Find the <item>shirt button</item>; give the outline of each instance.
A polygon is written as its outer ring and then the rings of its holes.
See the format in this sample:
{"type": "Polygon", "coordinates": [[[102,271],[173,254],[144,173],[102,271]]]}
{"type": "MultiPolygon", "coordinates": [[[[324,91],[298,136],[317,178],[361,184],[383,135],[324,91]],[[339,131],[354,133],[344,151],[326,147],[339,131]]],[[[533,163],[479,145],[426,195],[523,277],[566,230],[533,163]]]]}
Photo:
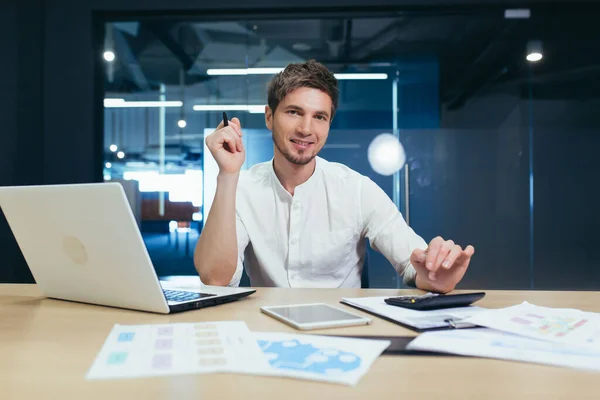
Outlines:
{"type": "Polygon", "coordinates": [[[292,239],[290,243],[293,245],[295,245],[297,243],[297,239],[293,238],[295,239],[292,239]]]}
{"type": "Polygon", "coordinates": [[[301,207],[300,206],[298,203],[294,203],[296,204],[293,204],[292,208],[294,209],[292,210],[297,210],[301,207]]]}

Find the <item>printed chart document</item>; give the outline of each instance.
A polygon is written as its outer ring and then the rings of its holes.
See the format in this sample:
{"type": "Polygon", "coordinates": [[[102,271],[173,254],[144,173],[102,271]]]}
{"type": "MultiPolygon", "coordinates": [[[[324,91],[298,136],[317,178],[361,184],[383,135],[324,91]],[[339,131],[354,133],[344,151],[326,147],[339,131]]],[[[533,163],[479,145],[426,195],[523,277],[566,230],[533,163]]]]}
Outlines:
{"type": "Polygon", "coordinates": [[[253,335],[269,362],[270,367],[255,372],[260,374],[282,376],[294,378],[315,380],[342,384],[354,386],[366,374],[377,357],[392,343],[386,340],[374,340],[334,337],[326,337],[315,335],[260,332],[253,335]]]}
{"type": "Polygon", "coordinates": [[[115,325],[109,334],[86,376],[89,380],[132,378],[186,374],[227,372],[314,380],[354,386],[369,369],[377,357],[390,345],[390,341],[332,337],[298,334],[274,333],[252,333],[243,321],[136,325],[115,325]]]}
{"type": "Polygon", "coordinates": [[[428,332],[422,334],[408,344],[407,349],[414,350],[443,352],[453,354],[510,360],[589,370],[600,371],[600,351],[589,350],[563,343],[556,343],[526,338],[513,334],[485,328],[476,329],[428,332]]]}
{"type": "Polygon", "coordinates": [[[109,379],[199,373],[224,372],[243,372],[251,370],[258,366],[265,368],[268,363],[246,324],[240,321],[226,321],[225,322],[185,323],[141,325],[115,325],[109,335],[87,374],[87,379],[109,379]]]}
{"type": "Polygon", "coordinates": [[[501,309],[489,310],[471,316],[467,321],[477,325],[486,327],[535,339],[581,346],[600,351],[600,314],[571,309],[542,307],[523,302],[522,304],[501,309]]]}
{"type": "Polygon", "coordinates": [[[392,320],[402,324],[419,330],[423,330],[439,328],[450,328],[449,320],[460,322],[480,312],[486,310],[476,306],[450,308],[438,310],[422,311],[408,309],[387,304],[384,300],[390,296],[377,297],[343,298],[341,302],[392,320]]]}

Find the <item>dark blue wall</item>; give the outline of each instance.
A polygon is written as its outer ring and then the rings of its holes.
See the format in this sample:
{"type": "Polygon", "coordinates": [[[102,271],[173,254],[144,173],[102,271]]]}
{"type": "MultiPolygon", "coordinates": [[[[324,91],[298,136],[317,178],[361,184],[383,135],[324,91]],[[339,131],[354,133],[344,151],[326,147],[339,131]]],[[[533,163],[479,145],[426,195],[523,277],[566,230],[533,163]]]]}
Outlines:
{"type": "MultiPolygon", "coordinates": [[[[0,130],[0,185],[35,184],[44,182],[44,131],[42,111],[43,107],[43,85],[41,64],[43,52],[43,10],[40,1],[26,0],[19,2],[18,7],[15,3],[7,4],[3,3],[0,7],[0,50],[2,57],[0,64],[0,130]]],[[[3,215],[0,210],[0,252],[2,259],[0,266],[0,282],[29,282],[33,280],[3,215]]]]}

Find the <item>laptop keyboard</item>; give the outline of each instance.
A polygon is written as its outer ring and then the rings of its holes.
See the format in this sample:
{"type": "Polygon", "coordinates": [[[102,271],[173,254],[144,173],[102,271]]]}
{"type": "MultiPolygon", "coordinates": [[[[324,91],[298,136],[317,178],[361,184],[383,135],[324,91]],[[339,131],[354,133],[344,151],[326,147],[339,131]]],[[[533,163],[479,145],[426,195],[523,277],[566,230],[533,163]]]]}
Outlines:
{"type": "Polygon", "coordinates": [[[200,293],[191,292],[175,290],[163,290],[165,296],[168,301],[181,302],[199,299],[209,297],[215,296],[214,294],[200,293]]]}

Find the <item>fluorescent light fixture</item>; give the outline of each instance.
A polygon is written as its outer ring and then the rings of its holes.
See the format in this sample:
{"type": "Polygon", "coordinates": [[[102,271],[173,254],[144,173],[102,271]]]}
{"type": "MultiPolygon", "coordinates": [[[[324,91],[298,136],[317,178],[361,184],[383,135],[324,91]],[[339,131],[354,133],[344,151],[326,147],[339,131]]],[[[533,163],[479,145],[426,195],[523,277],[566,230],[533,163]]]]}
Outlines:
{"type": "Polygon", "coordinates": [[[338,73],[334,76],[339,80],[384,80],[388,78],[388,75],[385,73],[338,73]]]}
{"type": "Polygon", "coordinates": [[[282,71],[285,68],[245,68],[241,69],[207,69],[207,75],[251,75],[270,74],[274,74],[282,71]]]}
{"type": "Polygon", "coordinates": [[[531,13],[530,9],[506,9],[504,15],[505,19],[529,19],[531,15],[531,13]]]}
{"type": "Polygon", "coordinates": [[[194,111],[246,111],[250,113],[264,113],[265,105],[194,105],[193,108],[194,111]]]}
{"type": "Polygon", "coordinates": [[[294,43],[292,46],[293,49],[299,51],[307,51],[312,49],[312,47],[306,43],[298,42],[299,43],[294,43]]]}
{"type": "MultiPolygon", "coordinates": [[[[217,76],[252,75],[273,74],[281,72],[284,68],[247,68],[243,69],[207,69],[207,75],[217,76]]],[[[385,73],[338,73],[333,75],[338,79],[343,80],[376,80],[387,79],[388,75],[385,73]]]]}
{"type": "Polygon", "coordinates": [[[248,105],[194,105],[193,108],[194,111],[247,111],[248,107],[248,105]]]}
{"type": "Polygon", "coordinates": [[[180,101],[126,101],[122,99],[104,99],[104,108],[141,108],[164,107],[182,107],[184,102],[180,101]]]}
{"type": "Polygon", "coordinates": [[[248,105],[248,112],[254,114],[258,114],[265,113],[265,105],[248,105]]]}

